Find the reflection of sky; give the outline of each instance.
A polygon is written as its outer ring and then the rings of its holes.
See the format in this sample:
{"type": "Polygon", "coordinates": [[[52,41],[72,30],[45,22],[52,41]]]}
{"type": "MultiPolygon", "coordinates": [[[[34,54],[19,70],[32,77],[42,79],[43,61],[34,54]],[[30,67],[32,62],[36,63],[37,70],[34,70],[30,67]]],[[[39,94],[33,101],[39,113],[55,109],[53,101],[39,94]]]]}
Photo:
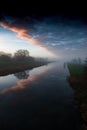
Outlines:
{"type": "MultiPolygon", "coordinates": [[[[22,21],[18,19],[12,20],[13,21],[4,19],[6,23],[9,23],[9,26],[14,28],[15,27],[21,28],[26,30],[27,35],[28,35],[37,41],[51,52],[52,52],[61,57],[81,57],[79,56],[85,57],[87,54],[87,26],[80,21],[76,20],[66,20],[62,18],[50,17],[52,18],[47,17],[49,18],[45,18],[42,20],[38,21],[34,19],[28,18],[26,18],[22,21]]],[[[30,51],[31,55],[38,56],[48,56],[48,53],[45,51],[40,49],[38,44],[34,45],[28,41],[17,37],[17,33],[15,33],[11,31],[10,32],[8,27],[8,29],[4,29],[3,27],[0,27],[0,50],[3,50],[13,52],[18,49],[27,49],[30,51]]],[[[51,56],[50,54],[49,56],[51,56]]]]}
{"type": "Polygon", "coordinates": [[[15,84],[15,82],[17,82],[18,81],[14,75],[9,75],[5,76],[0,76],[0,91],[4,89],[9,88],[15,84]]]}
{"type": "MultiPolygon", "coordinates": [[[[49,71],[53,66],[51,65],[49,66],[45,66],[39,67],[34,69],[29,72],[29,77],[26,79],[24,79],[18,80],[17,77],[16,77],[13,75],[4,76],[0,77],[0,93],[6,93],[10,92],[15,91],[26,88],[28,84],[28,87],[31,82],[35,82],[35,80],[36,80],[43,75],[49,71]]],[[[22,74],[23,73],[18,73],[21,74],[22,74]]],[[[23,75],[19,75],[21,76],[23,75]]]]}

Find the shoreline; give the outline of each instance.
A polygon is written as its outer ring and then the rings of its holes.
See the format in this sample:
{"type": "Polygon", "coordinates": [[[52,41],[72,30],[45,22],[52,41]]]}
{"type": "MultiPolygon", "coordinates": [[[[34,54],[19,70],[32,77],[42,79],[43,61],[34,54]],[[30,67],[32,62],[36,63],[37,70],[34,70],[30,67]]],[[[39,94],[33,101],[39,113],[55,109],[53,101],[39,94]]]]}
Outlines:
{"type": "MultiPolygon", "coordinates": [[[[80,111],[82,123],[81,124],[81,130],[87,130],[87,67],[82,66],[84,67],[84,70],[82,74],[80,76],[79,73],[80,75],[79,70],[78,68],[78,73],[75,71],[75,73],[73,72],[74,68],[73,67],[68,65],[69,73],[70,71],[70,76],[68,77],[68,81],[74,92],[76,103],[76,104],[78,108],[79,113],[80,111]]],[[[77,70],[76,66],[75,65],[75,69],[76,71],[77,70]]]]}
{"type": "Polygon", "coordinates": [[[14,66],[5,67],[3,68],[4,67],[0,68],[0,76],[3,76],[11,74],[16,73],[30,69],[31,69],[45,65],[46,65],[51,62],[46,62],[40,63],[42,62],[38,62],[30,64],[25,65],[27,64],[14,66]]]}

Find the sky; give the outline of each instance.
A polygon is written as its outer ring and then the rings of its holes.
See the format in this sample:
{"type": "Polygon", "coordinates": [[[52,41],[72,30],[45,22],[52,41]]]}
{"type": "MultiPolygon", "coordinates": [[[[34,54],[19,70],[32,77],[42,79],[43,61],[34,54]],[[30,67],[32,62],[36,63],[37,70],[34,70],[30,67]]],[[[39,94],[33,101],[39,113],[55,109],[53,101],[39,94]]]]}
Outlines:
{"type": "Polygon", "coordinates": [[[76,19],[69,19],[64,17],[54,16],[44,17],[37,20],[38,19],[33,18],[28,16],[23,19],[11,17],[4,16],[4,17],[0,22],[0,51],[6,51],[4,52],[14,53],[16,50],[21,49],[25,49],[29,50],[31,56],[38,57],[58,58],[79,58],[79,57],[83,58],[87,56],[87,26],[83,21],[76,19]]]}

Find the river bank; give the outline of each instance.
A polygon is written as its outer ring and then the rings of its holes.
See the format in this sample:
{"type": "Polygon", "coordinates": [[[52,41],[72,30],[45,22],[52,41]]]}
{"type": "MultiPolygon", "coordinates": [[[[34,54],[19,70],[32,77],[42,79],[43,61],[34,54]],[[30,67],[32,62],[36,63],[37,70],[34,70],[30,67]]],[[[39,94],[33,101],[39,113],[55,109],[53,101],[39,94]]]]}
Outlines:
{"type": "Polygon", "coordinates": [[[69,75],[68,80],[72,88],[73,88],[76,101],[76,105],[78,106],[81,116],[82,119],[81,130],[87,130],[87,66],[86,66],[79,64],[70,63],[69,62],[68,67],[70,73],[70,77],[69,75]]]}
{"type": "Polygon", "coordinates": [[[30,62],[25,63],[27,62],[23,63],[25,62],[18,62],[12,63],[14,62],[10,63],[5,63],[2,65],[0,65],[0,76],[2,76],[14,73],[20,72],[28,69],[32,69],[36,67],[42,66],[47,64],[50,62],[42,61],[44,62],[34,61],[32,62],[28,63],[30,62]]]}

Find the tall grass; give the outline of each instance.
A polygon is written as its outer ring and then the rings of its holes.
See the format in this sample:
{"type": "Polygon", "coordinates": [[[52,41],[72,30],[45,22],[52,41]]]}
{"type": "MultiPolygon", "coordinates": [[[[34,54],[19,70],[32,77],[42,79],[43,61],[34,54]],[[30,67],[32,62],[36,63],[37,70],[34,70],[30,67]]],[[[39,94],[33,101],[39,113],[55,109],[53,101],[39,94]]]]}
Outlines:
{"type": "Polygon", "coordinates": [[[84,69],[84,65],[76,63],[68,63],[68,68],[71,76],[81,77],[83,75],[84,69]]]}
{"type": "Polygon", "coordinates": [[[81,114],[81,116],[83,120],[83,122],[81,126],[82,129],[80,130],[87,130],[87,66],[86,66],[82,64],[73,63],[69,63],[68,66],[68,70],[69,68],[70,75],[68,79],[69,82],[74,91],[76,102],[77,100],[77,105],[80,107],[78,107],[81,114]]]}

